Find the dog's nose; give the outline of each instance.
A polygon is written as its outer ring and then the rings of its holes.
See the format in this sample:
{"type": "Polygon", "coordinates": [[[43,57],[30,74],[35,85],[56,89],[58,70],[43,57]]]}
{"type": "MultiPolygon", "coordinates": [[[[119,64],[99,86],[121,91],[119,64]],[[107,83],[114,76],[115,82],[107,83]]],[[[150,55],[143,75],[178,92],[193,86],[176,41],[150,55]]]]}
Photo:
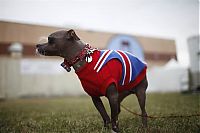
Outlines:
{"type": "Polygon", "coordinates": [[[37,44],[36,47],[37,48],[41,46],[41,44],[37,44]]]}

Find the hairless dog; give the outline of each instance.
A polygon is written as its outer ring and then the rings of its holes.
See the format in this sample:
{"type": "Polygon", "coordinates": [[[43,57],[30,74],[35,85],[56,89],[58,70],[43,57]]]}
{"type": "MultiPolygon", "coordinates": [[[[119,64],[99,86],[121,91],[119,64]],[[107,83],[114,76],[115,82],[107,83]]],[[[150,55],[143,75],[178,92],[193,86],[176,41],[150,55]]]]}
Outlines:
{"type": "Polygon", "coordinates": [[[147,65],[141,61],[136,57],[128,52],[117,50],[99,50],[90,46],[90,45],[83,42],[80,39],[76,34],[74,30],[60,30],[62,31],[57,31],[49,35],[47,43],[39,44],[36,45],[36,51],[40,54],[47,56],[59,56],[65,59],[61,65],[61,66],[69,72],[71,71],[71,67],[73,67],[82,84],[83,88],[88,95],[90,95],[95,106],[98,111],[103,119],[104,127],[109,127],[110,123],[112,126],[112,132],[119,132],[118,120],[118,116],[120,112],[120,104],[124,98],[131,94],[135,94],[138,100],[142,115],[142,123],[144,127],[147,127],[147,114],[145,108],[146,95],[146,91],[148,84],[146,77],[146,73],[147,65]],[[105,96],[108,100],[110,105],[111,111],[111,118],[107,113],[100,97],[105,96]]]}

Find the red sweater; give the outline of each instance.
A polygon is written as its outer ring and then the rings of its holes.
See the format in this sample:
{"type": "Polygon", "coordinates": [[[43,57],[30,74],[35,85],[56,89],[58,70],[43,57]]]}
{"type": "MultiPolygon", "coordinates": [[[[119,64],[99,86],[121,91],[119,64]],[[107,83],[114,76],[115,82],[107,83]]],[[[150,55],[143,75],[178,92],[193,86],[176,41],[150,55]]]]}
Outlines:
{"type": "Polygon", "coordinates": [[[91,55],[92,57],[92,62],[88,63],[87,63],[79,70],[75,72],[78,76],[85,91],[86,92],[91,96],[105,96],[107,87],[111,84],[114,83],[119,93],[125,90],[133,89],[136,85],[140,83],[141,80],[145,77],[146,73],[146,65],[140,61],[140,60],[128,53],[127,53],[120,51],[113,51],[109,50],[103,51],[97,50],[91,55]],[[127,57],[131,57],[128,60],[127,57]]]}

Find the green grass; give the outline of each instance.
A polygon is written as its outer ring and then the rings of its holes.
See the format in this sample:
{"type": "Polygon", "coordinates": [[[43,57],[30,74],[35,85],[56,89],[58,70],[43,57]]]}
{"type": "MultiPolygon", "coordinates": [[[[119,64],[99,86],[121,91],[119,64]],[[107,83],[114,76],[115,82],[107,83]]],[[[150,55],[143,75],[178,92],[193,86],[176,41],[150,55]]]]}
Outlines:
{"type": "MultiPolygon", "coordinates": [[[[12,100],[4,101],[0,102],[0,133],[9,133],[14,132],[25,133],[29,132],[34,133],[42,132],[41,133],[59,132],[74,133],[110,133],[110,130],[106,130],[102,128],[102,120],[100,116],[93,105],[90,97],[63,97],[65,98],[42,99],[24,99],[12,100]]],[[[179,133],[200,132],[200,117],[191,117],[156,119],[149,119],[148,122],[149,127],[146,129],[141,128],[141,121],[140,117],[134,115],[128,112],[121,108],[122,111],[119,117],[120,124],[120,128],[122,133],[146,132],[157,133],[155,132],[175,133],[179,133]]],[[[173,114],[176,115],[188,115],[193,114],[200,113],[200,95],[196,94],[188,94],[168,93],[166,94],[148,94],[147,99],[147,110],[149,115],[158,116],[164,116],[173,114]]],[[[136,97],[133,94],[124,100],[122,104],[132,110],[132,111],[140,113],[140,111],[136,97]]],[[[109,106],[107,101],[104,97],[103,100],[108,112],[110,112],[109,106]]]]}

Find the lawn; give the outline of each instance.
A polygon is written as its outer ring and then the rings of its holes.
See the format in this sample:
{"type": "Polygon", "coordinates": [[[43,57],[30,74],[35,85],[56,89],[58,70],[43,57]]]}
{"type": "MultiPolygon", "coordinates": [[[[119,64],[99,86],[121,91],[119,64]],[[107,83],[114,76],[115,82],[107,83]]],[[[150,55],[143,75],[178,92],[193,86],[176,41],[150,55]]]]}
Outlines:
{"type": "MultiPolygon", "coordinates": [[[[9,133],[13,132],[26,133],[28,132],[33,133],[53,133],[57,132],[68,133],[110,133],[110,130],[106,130],[102,128],[102,120],[100,116],[93,105],[91,100],[89,96],[75,97],[66,97],[59,98],[44,98],[8,100],[0,102],[0,133],[9,133]]],[[[141,121],[140,117],[132,114],[121,108],[122,111],[119,117],[121,133],[148,132],[154,133],[158,132],[175,133],[195,133],[200,132],[200,116],[189,117],[171,118],[165,118],[149,119],[148,122],[149,127],[146,129],[141,128],[141,121]]],[[[156,116],[181,115],[188,115],[200,113],[200,94],[189,94],[169,93],[164,94],[147,94],[147,110],[149,115],[156,116]]],[[[122,104],[128,108],[132,111],[140,113],[140,110],[136,98],[133,94],[124,100],[122,104]]],[[[107,100],[103,98],[104,103],[108,112],[110,112],[109,106],[107,100]]]]}

